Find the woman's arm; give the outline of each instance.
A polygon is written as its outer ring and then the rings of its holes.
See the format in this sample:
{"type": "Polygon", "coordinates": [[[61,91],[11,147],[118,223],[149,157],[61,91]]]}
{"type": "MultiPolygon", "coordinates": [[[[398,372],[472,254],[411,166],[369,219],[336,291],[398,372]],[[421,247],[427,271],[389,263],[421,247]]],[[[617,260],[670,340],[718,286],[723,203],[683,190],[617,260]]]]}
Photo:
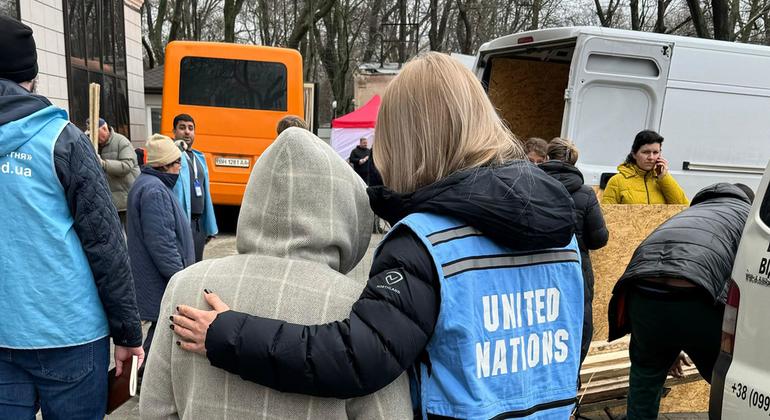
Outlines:
{"type": "Polygon", "coordinates": [[[684,192],[672,175],[669,173],[658,180],[658,184],[665,199],[667,204],[690,204],[684,192]]]}
{"type": "Polygon", "coordinates": [[[389,384],[418,358],[431,336],[438,316],[439,300],[438,278],[431,258],[417,237],[406,228],[401,228],[388,237],[375,257],[370,278],[360,298],[354,305],[348,319],[321,325],[306,326],[229,311],[218,314],[205,333],[205,350],[212,365],[239,375],[244,379],[282,391],[326,397],[347,398],[367,395],[389,384]]]}

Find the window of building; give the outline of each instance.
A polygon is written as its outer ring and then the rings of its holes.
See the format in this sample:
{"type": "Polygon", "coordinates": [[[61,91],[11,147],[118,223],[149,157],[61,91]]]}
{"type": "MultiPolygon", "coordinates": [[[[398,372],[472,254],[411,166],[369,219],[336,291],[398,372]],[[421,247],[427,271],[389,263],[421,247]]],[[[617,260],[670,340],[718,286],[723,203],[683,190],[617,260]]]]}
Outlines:
{"type": "Polygon", "coordinates": [[[151,121],[152,133],[160,133],[161,127],[161,111],[162,111],[160,107],[153,107],[150,109],[151,115],[150,117],[151,121]]]}
{"type": "Polygon", "coordinates": [[[20,15],[19,14],[19,0],[0,0],[0,15],[10,16],[14,18],[19,19],[20,15]]]}
{"type": "Polygon", "coordinates": [[[100,114],[117,132],[128,136],[130,131],[125,48],[125,33],[123,13],[123,0],[64,0],[65,36],[67,43],[67,58],[69,69],[69,86],[70,120],[81,128],[85,128],[85,122],[88,117],[88,84],[93,83],[101,84],[100,107],[100,114]]]}
{"type": "Polygon", "coordinates": [[[283,63],[195,57],[186,57],[181,60],[180,71],[179,104],[260,110],[287,111],[287,69],[283,63]]]}

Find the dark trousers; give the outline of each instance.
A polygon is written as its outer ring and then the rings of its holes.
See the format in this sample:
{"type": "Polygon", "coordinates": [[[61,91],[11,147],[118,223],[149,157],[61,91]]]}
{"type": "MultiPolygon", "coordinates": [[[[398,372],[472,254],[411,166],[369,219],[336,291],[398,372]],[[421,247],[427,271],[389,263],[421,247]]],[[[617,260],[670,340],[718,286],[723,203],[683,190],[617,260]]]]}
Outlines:
{"type": "Polygon", "coordinates": [[[149,356],[150,349],[152,343],[157,322],[151,322],[150,326],[147,332],[147,336],[146,336],[142,345],[143,349],[145,353],[145,361],[139,369],[138,372],[138,376],[143,377],[144,369],[146,365],[146,361],[149,356]]]}
{"type": "Polygon", "coordinates": [[[124,230],[125,232],[126,230],[127,214],[126,210],[122,210],[124,211],[118,211],[119,219],[124,230]]]}
{"type": "Polygon", "coordinates": [[[628,315],[631,326],[630,360],[631,364],[627,414],[629,420],[642,419],[657,419],[662,391],[668,371],[682,350],[689,355],[703,378],[710,383],[712,371],[720,350],[721,328],[724,306],[715,304],[712,297],[700,288],[684,288],[665,294],[644,290],[631,286],[628,291],[628,315]]]}
{"type": "Polygon", "coordinates": [[[191,219],[191,226],[194,245],[195,255],[195,262],[200,262],[203,258],[204,249],[208,235],[205,232],[202,227],[202,222],[200,216],[193,215],[191,219]]]}

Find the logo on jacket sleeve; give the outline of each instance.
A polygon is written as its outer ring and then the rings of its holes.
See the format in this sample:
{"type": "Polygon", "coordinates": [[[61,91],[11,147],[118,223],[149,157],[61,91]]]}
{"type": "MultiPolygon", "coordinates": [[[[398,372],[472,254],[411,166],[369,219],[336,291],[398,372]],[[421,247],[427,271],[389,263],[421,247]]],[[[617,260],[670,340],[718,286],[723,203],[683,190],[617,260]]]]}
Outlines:
{"type": "Polygon", "coordinates": [[[403,280],[403,275],[397,271],[388,271],[385,275],[385,280],[387,284],[391,286],[403,280]]]}
{"type": "Polygon", "coordinates": [[[398,284],[402,282],[405,277],[402,270],[386,270],[388,271],[381,272],[371,279],[377,289],[382,289],[390,291],[397,294],[401,294],[401,291],[397,287],[398,284]]]}

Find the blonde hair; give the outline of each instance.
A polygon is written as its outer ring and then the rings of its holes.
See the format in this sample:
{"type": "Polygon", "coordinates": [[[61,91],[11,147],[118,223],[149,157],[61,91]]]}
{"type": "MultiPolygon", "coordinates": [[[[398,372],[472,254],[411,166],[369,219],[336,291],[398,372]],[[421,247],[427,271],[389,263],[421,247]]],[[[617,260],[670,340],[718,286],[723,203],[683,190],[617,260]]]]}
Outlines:
{"type": "Polygon", "coordinates": [[[525,157],[522,147],[497,114],[480,83],[469,70],[448,55],[432,52],[411,60],[385,90],[378,117],[373,151],[374,161],[382,176],[385,185],[397,192],[408,193],[442,179],[457,171],[487,165],[494,165],[525,157]]]}
{"type": "Polygon", "coordinates": [[[559,137],[555,137],[548,143],[547,154],[548,159],[553,160],[557,160],[569,163],[569,164],[573,165],[578,161],[579,151],[572,141],[559,137]]]}

